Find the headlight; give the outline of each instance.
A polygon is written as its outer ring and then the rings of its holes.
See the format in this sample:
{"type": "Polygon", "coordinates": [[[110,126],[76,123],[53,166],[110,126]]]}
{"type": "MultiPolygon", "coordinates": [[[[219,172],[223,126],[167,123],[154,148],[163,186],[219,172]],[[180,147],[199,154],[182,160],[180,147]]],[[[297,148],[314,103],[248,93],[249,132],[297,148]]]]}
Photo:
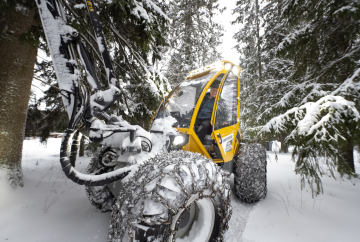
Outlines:
{"type": "Polygon", "coordinates": [[[233,66],[232,71],[235,75],[239,75],[239,74],[241,70],[241,69],[236,66],[233,66]]]}
{"type": "Polygon", "coordinates": [[[226,63],[225,65],[225,69],[228,70],[230,70],[232,66],[230,63],[226,63]]]}
{"type": "Polygon", "coordinates": [[[189,141],[189,135],[187,134],[177,134],[175,135],[169,135],[170,140],[168,148],[169,152],[171,150],[175,150],[182,149],[182,147],[186,145],[189,141]]]}
{"type": "Polygon", "coordinates": [[[182,136],[175,136],[173,143],[174,146],[178,146],[176,145],[180,144],[184,142],[184,137],[182,136]]]}

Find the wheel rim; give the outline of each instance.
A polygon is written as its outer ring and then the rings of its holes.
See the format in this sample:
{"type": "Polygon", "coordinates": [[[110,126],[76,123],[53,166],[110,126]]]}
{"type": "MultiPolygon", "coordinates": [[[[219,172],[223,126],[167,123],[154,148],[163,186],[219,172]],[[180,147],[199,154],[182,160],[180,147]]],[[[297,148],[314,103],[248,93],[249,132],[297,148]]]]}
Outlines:
{"type": "MultiPolygon", "coordinates": [[[[214,227],[215,219],[215,209],[212,200],[209,198],[204,198],[197,201],[190,206],[189,210],[182,209],[175,215],[170,227],[174,231],[177,222],[179,222],[178,229],[174,237],[176,242],[185,242],[190,241],[205,242],[209,241],[214,227]]],[[[198,196],[194,196],[187,202],[186,207],[198,198],[198,196]]],[[[170,236],[168,241],[171,242],[173,241],[173,236],[170,236]]]]}
{"type": "Polygon", "coordinates": [[[106,150],[100,157],[99,162],[101,166],[109,168],[113,167],[117,165],[116,161],[117,157],[116,155],[116,151],[109,149],[110,150],[106,150]]]}

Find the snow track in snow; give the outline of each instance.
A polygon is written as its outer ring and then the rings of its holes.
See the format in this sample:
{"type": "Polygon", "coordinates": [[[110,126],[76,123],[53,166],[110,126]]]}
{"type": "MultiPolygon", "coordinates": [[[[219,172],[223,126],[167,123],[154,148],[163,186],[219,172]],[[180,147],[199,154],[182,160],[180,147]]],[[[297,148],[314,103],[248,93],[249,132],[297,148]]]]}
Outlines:
{"type": "Polygon", "coordinates": [[[230,242],[251,242],[251,240],[244,240],[242,235],[245,230],[248,218],[249,218],[250,213],[254,208],[254,207],[258,205],[255,203],[253,204],[240,201],[240,199],[235,196],[235,191],[232,186],[232,196],[231,200],[232,208],[232,216],[229,223],[229,228],[225,235],[225,241],[230,242]]]}
{"type": "MultiPolygon", "coordinates": [[[[270,152],[271,161],[268,162],[268,194],[266,198],[255,204],[242,203],[233,192],[232,199],[232,216],[225,237],[225,242],[267,242],[271,241],[284,242],[290,241],[295,242],[312,241],[323,242],[336,242],[340,241],[357,242],[359,237],[358,222],[360,215],[359,203],[360,199],[360,179],[350,179],[345,178],[334,180],[326,175],[322,177],[325,192],[314,201],[311,197],[311,192],[307,186],[301,192],[299,177],[294,174],[294,164],[291,160],[291,154],[278,154],[279,160],[274,161],[274,153],[270,152]]],[[[109,225],[110,213],[100,213],[89,202],[83,187],[73,183],[65,177],[60,167],[59,158],[60,139],[50,138],[46,147],[39,144],[38,140],[24,140],[23,160],[22,164],[24,175],[24,187],[13,190],[6,182],[6,171],[0,169],[0,188],[1,192],[0,207],[0,241],[31,242],[45,241],[58,242],[65,242],[106,241],[109,225]]],[[[79,158],[76,164],[80,171],[85,171],[90,158],[79,158]]],[[[360,170],[360,155],[354,151],[355,155],[357,174],[360,170]]],[[[230,185],[233,187],[233,178],[230,185]]]]}

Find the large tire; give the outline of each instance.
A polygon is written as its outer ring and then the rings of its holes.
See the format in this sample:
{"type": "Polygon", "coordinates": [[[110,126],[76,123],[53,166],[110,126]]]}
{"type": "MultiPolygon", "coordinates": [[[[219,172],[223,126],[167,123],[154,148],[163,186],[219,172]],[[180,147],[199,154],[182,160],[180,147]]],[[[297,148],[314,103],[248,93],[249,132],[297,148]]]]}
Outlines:
{"type": "Polygon", "coordinates": [[[212,241],[223,241],[225,232],[228,228],[228,222],[231,216],[231,205],[230,201],[231,195],[230,187],[227,180],[228,174],[216,165],[212,161],[197,153],[178,151],[160,154],[140,166],[138,170],[124,185],[124,190],[120,193],[119,197],[112,210],[108,240],[112,242],[129,241],[138,241],[142,242],[159,241],[167,242],[186,237],[191,241],[203,242],[212,241]]]}
{"type": "Polygon", "coordinates": [[[267,191],[267,164],[266,151],[264,147],[259,144],[254,143],[252,144],[245,144],[241,146],[238,153],[235,158],[234,167],[234,179],[236,195],[243,201],[249,203],[256,202],[266,197],[267,191]]]}
{"type": "MultiPolygon", "coordinates": [[[[103,185],[101,186],[85,186],[85,191],[91,204],[97,208],[101,212],[107,212],[112,210],[112,207],[116,200],[114,196],[111,192],[107,185],[103,185]]],[[[109,151],[109,147],[105,147],[94,157],[91,160],[87,168],[87,174],[99,175],[114,170],[111,168],[106,168],[100,165],[99,161],[103,158],[105,153],[109,151]]]]}

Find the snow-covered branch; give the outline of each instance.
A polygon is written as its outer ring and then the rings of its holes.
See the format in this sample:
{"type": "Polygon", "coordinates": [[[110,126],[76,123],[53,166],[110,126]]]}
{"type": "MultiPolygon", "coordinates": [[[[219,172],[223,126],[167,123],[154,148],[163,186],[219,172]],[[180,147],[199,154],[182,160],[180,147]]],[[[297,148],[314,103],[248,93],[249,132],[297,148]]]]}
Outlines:
{"type": "Polygon", "coordinates": [[[335,126],[342,123],[345,123],[345,117],[357,123],[360,121],[360,115],[353,102],[345,100],[342,96],[333,96],[329,95],[320,99],[316,102],[310,102],[298,107],[294,107],[283,114],[271,119],[268,123],[264,125],[260,132],[269,132],[272,130],[278,133],[285,130],[285,127],[288,122],[295,126],[288,138],[289,139],[301,136],[306,136],[313,135],[316,141],[332,139],[337,141],[337,137],[343,137],[335,126]],[[332,132],[327,131],[329,128],[335,130],[335,135],[328,135],[332,132]]]}

